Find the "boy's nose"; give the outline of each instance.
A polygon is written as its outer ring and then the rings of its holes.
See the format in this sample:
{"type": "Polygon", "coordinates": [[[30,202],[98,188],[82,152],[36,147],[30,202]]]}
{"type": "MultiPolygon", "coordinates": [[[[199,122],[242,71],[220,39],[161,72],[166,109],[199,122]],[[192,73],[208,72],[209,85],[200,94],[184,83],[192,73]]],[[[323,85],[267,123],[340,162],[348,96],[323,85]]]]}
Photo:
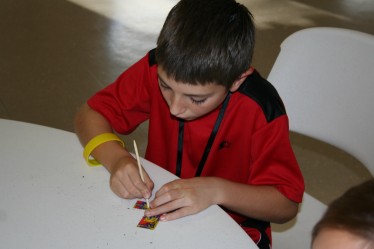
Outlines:
{"type": "Polygon", "coordinates": [[[184,101],[182,97],[174,96],[171,100],[169,108],[171,114],[178,117],[184,113],[186,108],[185,107],[184,101]]]}

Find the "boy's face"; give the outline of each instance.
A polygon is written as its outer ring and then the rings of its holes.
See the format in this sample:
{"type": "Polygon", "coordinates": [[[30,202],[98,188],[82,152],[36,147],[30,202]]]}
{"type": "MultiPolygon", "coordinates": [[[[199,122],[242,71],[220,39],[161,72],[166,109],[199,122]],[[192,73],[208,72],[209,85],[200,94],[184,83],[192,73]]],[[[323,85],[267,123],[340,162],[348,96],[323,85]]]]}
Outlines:
{"type": "Polygon", "coordinates": [[[158,70],[158,79],[161,92],[168,105],[171,114],[179,118],[186,120],[193,120],[205,115],[218,107],[224,100],[228,92],[224,86],[213,83],[205,85],[193,85],[181,82],[177,82],[173,79],[168,77],[163,69],[159,65],[158,70]]]}

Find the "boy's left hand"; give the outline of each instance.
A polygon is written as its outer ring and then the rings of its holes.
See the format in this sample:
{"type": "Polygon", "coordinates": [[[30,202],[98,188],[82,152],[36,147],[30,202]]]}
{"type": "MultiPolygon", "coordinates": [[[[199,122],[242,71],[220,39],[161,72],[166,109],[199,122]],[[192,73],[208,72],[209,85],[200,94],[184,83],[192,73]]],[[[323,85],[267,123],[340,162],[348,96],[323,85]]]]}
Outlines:
{"type": "Polygon", "coordinates": [[[197,213],[207,208],[215,203],[214,199],[216,198],[215,194],[218,190],[214,187],[216,178],[210,177],[195,177],[195,178],[175,180],[166,184],[160,188],[155,195],[155,199],[150,204],[151,208],[145,212],[145,216],[152,216],[162,214],[160,220],[164,221],[168,220],[168,221],[177,219],[186,216],[197,213]]]}

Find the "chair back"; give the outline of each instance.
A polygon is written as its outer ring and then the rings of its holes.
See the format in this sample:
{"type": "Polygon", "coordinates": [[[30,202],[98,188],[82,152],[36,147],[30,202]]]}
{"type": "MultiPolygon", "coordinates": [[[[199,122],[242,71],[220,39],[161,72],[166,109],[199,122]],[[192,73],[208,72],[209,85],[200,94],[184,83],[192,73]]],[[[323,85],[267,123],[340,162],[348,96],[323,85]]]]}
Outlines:
{"type": "Polygon", "coordinates": [[[281,45],[281,50],[271,71],[268,78],[276,87],[285,104],[289,118],[291,130],[326,142],[346,151],[362,162],[374,176],[374,36],[369,34],[351,30],[336,28],[319,27],[301,30],[288,37],[281,45]]]}
{"type": "MultiPolygon", "coordinates": [[[[369,34],[356,31],[338,28],[319,27],[306,29],[296,32],[285,39],[281,45],[281,50],[267,79],[275,86],[284,102],[290,122],[290,130],[300,133],[333,145],[349,153],[363,163],[374,176],[374,36],[369,34]]],[[[310,249],[311,232],[315,224],[321,217],[327,206],[305,192],[303,203],[297,217],[290,222],[282,225],[273,225],[273,249],[310,249]]]]}

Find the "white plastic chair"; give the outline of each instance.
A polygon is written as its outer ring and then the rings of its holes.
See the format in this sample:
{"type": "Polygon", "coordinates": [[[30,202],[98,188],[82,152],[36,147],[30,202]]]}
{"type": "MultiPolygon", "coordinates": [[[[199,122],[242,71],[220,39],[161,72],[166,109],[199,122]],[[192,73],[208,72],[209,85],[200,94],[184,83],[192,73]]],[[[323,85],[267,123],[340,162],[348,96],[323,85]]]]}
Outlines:
{"type": "MultiPolygon", "coordinates": [[[[291,130],[331,144],[347,152],[362,162],[374,176],[374,36],[369,34],[351,30],[336,28],[319,27],[305,29],[297,32],[288,37],[281,45],[281,50],[269,75],[268,80],[274,84],[283,100],[289,117],[291,130]]],[[[273,234],[273,249],[310,249],[311,231],[314,225],[320,218],[325,210],[326,206],[305,192],[303,203],[297,218],[290,223],[283,225],[276,225],[273,234]]]]}

